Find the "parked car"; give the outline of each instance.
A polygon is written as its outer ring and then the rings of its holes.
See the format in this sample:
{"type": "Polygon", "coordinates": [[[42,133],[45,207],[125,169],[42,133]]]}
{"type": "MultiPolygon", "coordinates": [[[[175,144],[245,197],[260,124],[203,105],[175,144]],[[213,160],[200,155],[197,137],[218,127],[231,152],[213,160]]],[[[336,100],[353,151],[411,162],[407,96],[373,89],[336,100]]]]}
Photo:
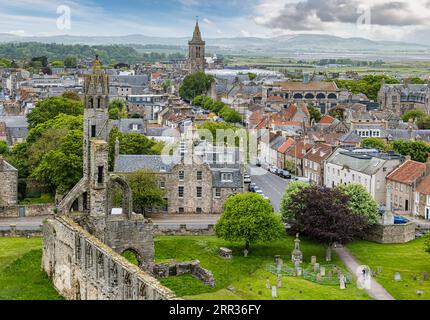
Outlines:
{"type": "Polygon", "coordinates": [[[251,192],[255,192],[255,188],[257,187],[255,183],[251,183],[248,188],[249,191],[251,192]]]}
{"type": "Polygon", "coordinates": [[[279,176],[285,179],[291,179],[292,177],[290,173],[288,172],[290,171],[284,170],[280,170],[280,172],[279,176]]]}
{"type": "Polygon", "coordinates": [[[245,176],[244,179],[244,183],[251,183],[251,179],[248,175],[248,177],[245,176]]]}

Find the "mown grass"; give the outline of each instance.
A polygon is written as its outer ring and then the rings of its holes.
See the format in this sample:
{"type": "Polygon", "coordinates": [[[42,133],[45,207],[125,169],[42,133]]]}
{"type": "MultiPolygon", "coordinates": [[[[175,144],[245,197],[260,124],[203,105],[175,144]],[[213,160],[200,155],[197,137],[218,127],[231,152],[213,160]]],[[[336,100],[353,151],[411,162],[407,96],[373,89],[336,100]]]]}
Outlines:
{"type": "Polygon", "coordinates": [[[378,267],[382,267],[382,273],[378,274],[376,279],[395,299],[408,300],[430,300],[430,255],[424,251],[424,239],[419,239],[406,244],[380,244],[367,242],[363,241],[350,244],[348,248],[360,263],[367,265],[375,271],[378,267]],[[394,274],[399,271],[402,279],[398,282],[394,281],[394,274]],[[429,279],[421,282],[423,272],[427,272],[429,279]],[[417,290],[425,292],[422,296],[416,294],[417,290]],[[418,277],[414,281],[414,275],[418,277]]]}
{"type": "MultiPolygon", "coordinates": [[[[281,255],[285,262],[289,260],[294,244],[292,237],[285,237],[284,239],[267,244],[256,245],[252,247],[248,257],[243,257],[243,244],[234,244],[209,236],[162,236],[155,239],[155,253],[157,262],[163,262],[171,258],[181,261],[199,260],[203,267],[213,272],[216,284],[214,288],[204,285],[198,280],[188,276],[174,277],[162,280],[163,284],[172,289],[177,295],[190,299],[247,299],[251,300],[264,299],[271,299],[271,290],[265,289],[266,279],[268,276],[272,285],[276,285],[276,276],[265,270],[268,263],[273,263],[275,255],[281,255]],[[219,247],[227,247],[233,250],[233,259],[226,260],[218,256],[219,247]]],[[[301,278],[291,277],[283,277],[283,287],[278,290],[278,298],[283,300],[292,299],[308,300],[312,299],[321,300],[329,299],[334,300],[341,300],[370,299],[366,292],[360,290],[350,284],[346,290],[341,290],[336,286],[327,286],[314,283],[301,278]]],[[[319,262],[324,260],[325,254],[325,247],[309,241],[302,241],[302,249],[305,261],[310,261],[311,255],[316,255],[319,262]]],[[[334,255],[332,263],[343,267],[342,262],[334,255]]]]}
{"type": "Polygon", "coordinates": [[[41,259],[42,255],[41,242],[41,238],[0,238],[0,300],[57,300],[62,298],[55,290],[50,280],[46,274],[41,271],[41,259]]]}

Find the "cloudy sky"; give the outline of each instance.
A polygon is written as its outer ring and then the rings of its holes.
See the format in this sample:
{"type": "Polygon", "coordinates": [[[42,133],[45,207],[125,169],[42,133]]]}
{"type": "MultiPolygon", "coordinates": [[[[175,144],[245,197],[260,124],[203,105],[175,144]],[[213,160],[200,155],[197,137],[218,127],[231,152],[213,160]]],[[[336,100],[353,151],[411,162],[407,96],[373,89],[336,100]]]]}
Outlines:
{"type": "Polygon", "coordinates": [[[141,34],[157,36],[172,36],[177,37],[190,36],[196,16],[198,16],[205,38],[245,36],[269,37],[305,33],[323,33],[346,37],[363,37],[371,39],[430,43],[430,0],[215,0],[209,1],[195,0],[51,0],[0,0],[0,32],[24,35],[48,35],[61,34],[84,35],[112,35],[141,34]],[[63,18],[67,15],[70,7],[70,27],[63,18]]]}

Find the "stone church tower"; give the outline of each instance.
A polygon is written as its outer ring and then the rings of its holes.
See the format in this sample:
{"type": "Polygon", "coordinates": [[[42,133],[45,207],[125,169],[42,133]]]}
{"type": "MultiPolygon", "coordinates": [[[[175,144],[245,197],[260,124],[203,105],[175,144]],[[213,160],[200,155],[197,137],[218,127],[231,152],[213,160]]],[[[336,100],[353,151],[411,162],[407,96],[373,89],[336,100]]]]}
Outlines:
{"type": "Polygon", "coordinates": [[[203,41],[200,30],[199,25],[197,20],[194,32],[193,37],[191,41],[189,41],[189,55],[188,64],[190,73],[194,73],[200,71],[204,72],[206,63],[205,58],[205,41],[203,41]]]}

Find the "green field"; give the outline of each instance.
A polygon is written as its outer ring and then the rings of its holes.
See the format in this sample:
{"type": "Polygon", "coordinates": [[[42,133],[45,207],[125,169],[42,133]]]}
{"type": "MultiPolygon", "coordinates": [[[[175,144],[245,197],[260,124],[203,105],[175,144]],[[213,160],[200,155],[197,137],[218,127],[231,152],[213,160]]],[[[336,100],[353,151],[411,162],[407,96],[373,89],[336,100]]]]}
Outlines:
{"type": "Polygon", "coordinates": [[[367,265],[375,271],[378,266],[382,267],[382,273],[378,275],[376,279],[395,299],[404,300],[415,300],[419,299],[430,300],[430,280],[423,281],[421,285],[419,280],[422,280],[422,273],[427,271],[430,279],[430,255],[424,251],[424,239],[419,239],[406,244],[390,245],[384,245],[367,242],[358,242],[348,245],[350,252],[363,264],[367,265]],[[402,279],[398,282],[394,281],[394,274],[399,271],[402,279]],[[425,292],[422,296],[417,295],[416,290],[425,292]],[[414,275],[418,277],[414,281],[414,275]]]}
{"type": "MultiPolygon", "coordinates": [[[[232,244],[216,238],[207,236],[189,236],[181,237],[167,236],[156,238],[155,245],[156,258],[157,262],[162,262],[172,258],[181,261],[199,260],[203,267],[213,272],[216,283],[215,289],[205,285],[198,280],[189,276],[173,277],[161,280],[161,283],[172,289],[179,296],[189,299],[244,299],[248,300],[271,299],[271,291],[265,288],[266,278],[270,277],[271,286],[276,284],[276,276],[265,270],[267,265],[274,262],[274,255],[281,255],[286,263],[288,261],[293,247],[293,238],[287,237],[280,241],[273,242],[267,245],[254,245],[249,256],[245,258],[242,253],[243,248],[242,244],[232,244]],[[225,260],[218,256],[219,247],[227,247],[233,250],[233,260],[225,260]],[[261,290],[261,295],[257,293],[261,290]]],[[[365,292],[358,289],[353,285],[349,285],[346,290],[341,290],[336,286],[321,285],[301,278],[291,277],[282,277],[283,286],[278,290],[278,300],[315,300],[370,299],[365,292]]],[[[325,257],[325,250],[323,246],[307,241],[302,241],[302,249],[305,261],[310,261],[311,255],[316,255],[319,262],[325,257]]],[[[339,259],[334,256],[333,264],[343,266],[339,259]]]]}
{"type": "Polygon", "coordinates": [[[41,258],[42,252],[41,247],[42,243],[40,238],[0,238],[0,300],[55,300],[63,298],[54,290],[51,282],[46,274],[41,271],[41,258]]]}

